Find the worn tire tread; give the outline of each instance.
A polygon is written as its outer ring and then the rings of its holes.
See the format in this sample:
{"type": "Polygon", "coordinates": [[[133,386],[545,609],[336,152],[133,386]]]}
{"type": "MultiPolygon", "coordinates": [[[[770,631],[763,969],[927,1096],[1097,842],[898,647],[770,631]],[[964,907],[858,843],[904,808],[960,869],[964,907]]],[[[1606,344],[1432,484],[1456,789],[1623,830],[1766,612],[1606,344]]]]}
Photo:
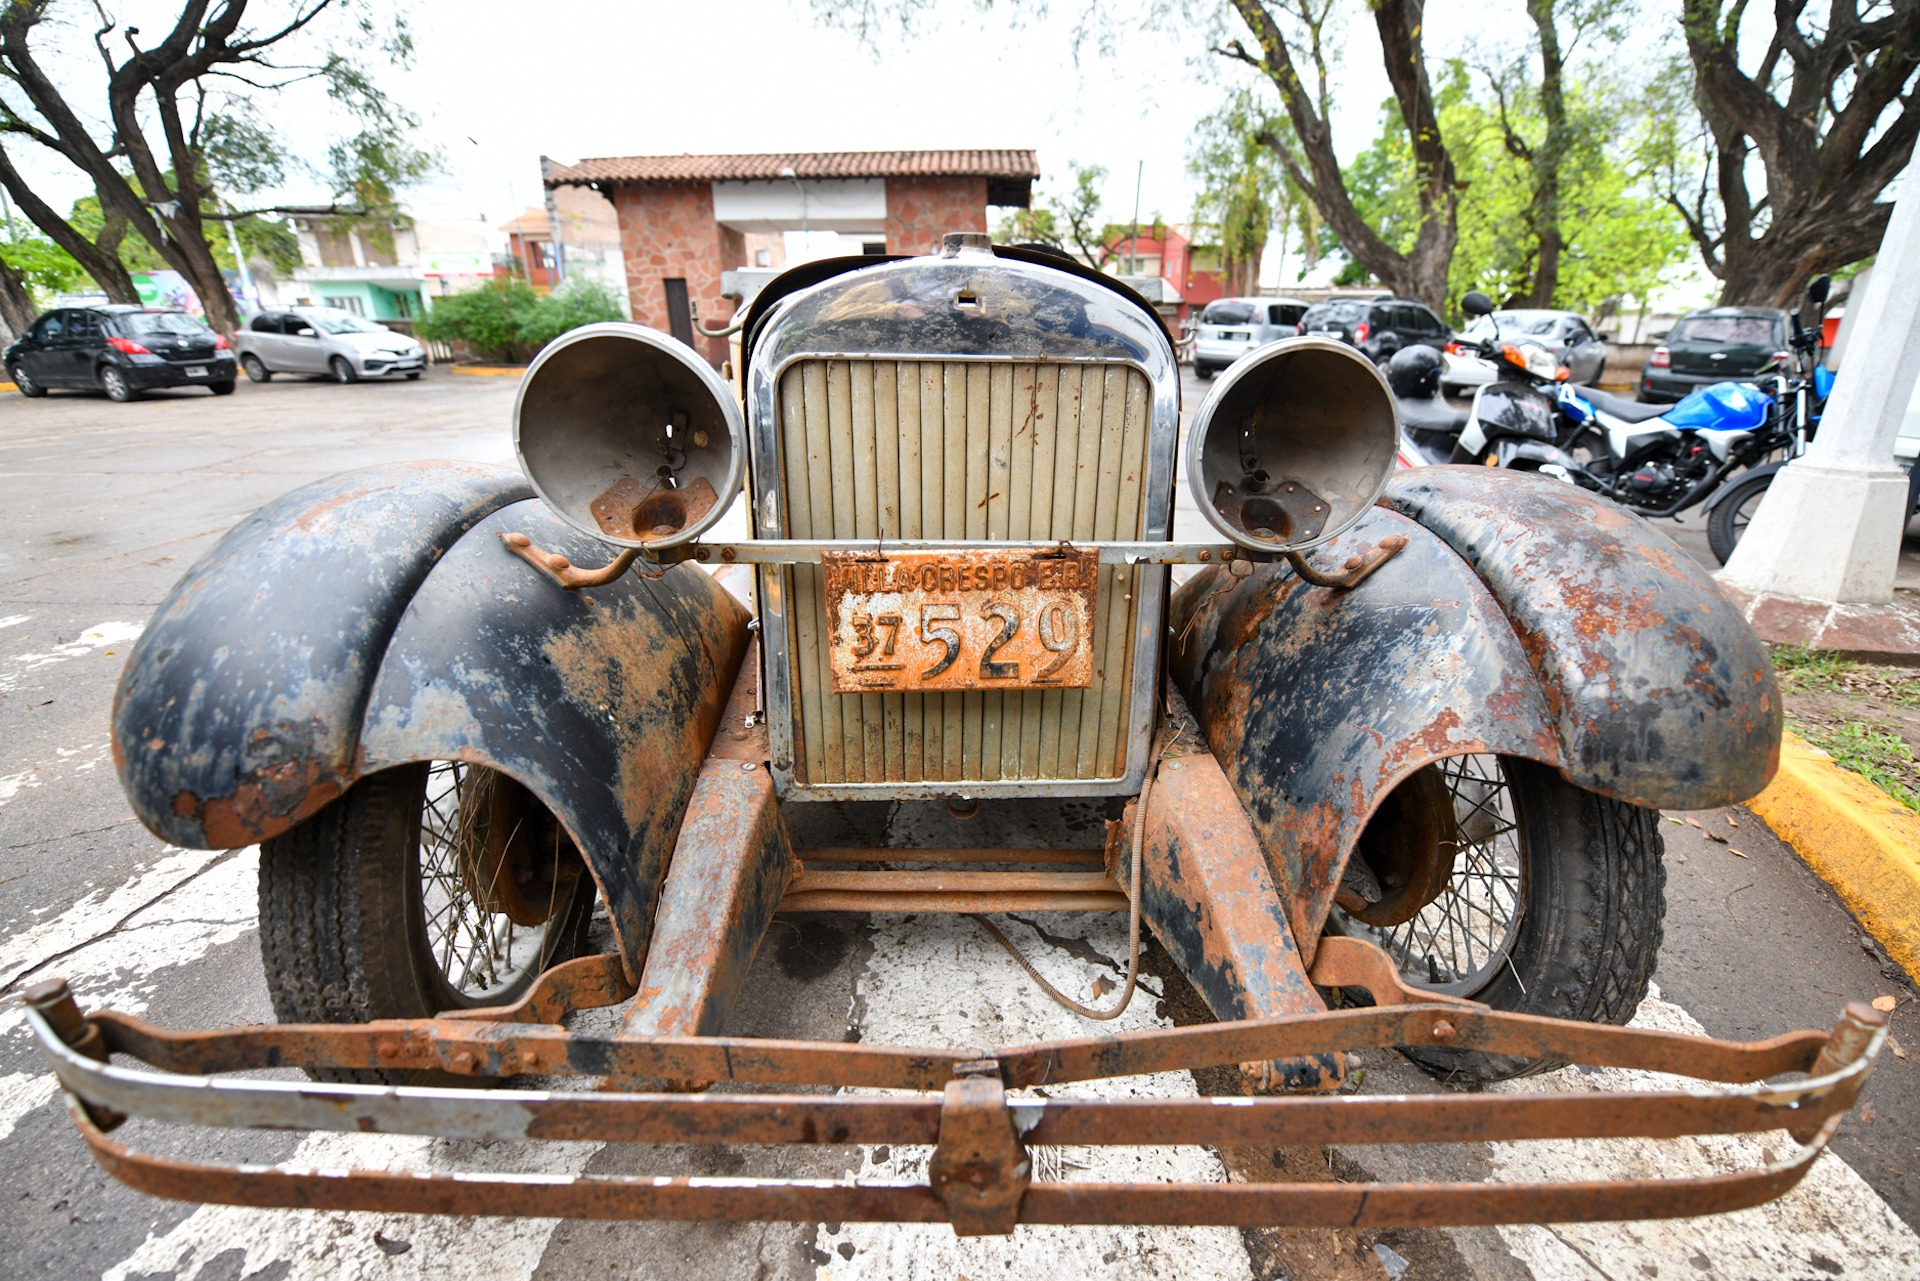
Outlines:
{"type": "MultiPolygon", "coordinates": [[[[1502,761],[1525,821],[1537,829],[1530,836],[1529,900],[1510,968],[1475,997],[1499,1010],[1622,1027],[1630,1021],[1648,992],[1663,940],[1665,873],[1658,812],[1578,789],[1544,765],[1509,759],[1502,761]]],[[[1408,1047],[1408,1056],[1427,1069],[1448,1078],[1486,1082],[1516,1078],[1564,1066],[1562,1060],[1520,1058],[1474,1051],[1408,1047]]]]}

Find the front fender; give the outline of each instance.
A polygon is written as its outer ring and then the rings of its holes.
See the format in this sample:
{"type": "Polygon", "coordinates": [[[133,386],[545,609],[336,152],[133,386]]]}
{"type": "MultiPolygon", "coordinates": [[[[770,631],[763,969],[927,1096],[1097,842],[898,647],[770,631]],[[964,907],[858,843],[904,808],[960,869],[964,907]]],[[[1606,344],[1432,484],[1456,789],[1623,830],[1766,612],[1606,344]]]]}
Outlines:
{"type": "Polygon", "coordinates": [[[310,484],[269,503],[228,533],[182,577],[157,610],[127,661],[113,712],[113,748],[120,781],[137,815],[157,836],[176,845],[199,848],[239,847],[286,830],[339,795],[357,774],[358,732],[377,666],[409,602],[446,551],[489,512],[532,495],[523,477],[503,469],[470,464],[416,463],[362,469],[310,484]]]}
{"type": "Polygon", "coordinates": [[[1314,558],[1333,565],[1399,533],[1409,544],[1356,590],[1312,588],[1283,565],[1261,566],[1244,580],[1210,569],[1184,586],[1173,601],[1170,666],[1270,855],[1297,940],[1311,954],[1347,856],[1379,802],[1400,782],[1433,761],[1470,752],[1520,756],[1550,764],[1579,786],[1644,805],[1695,809],[1744,799],[1764,787],[1777,761],[1781,704],[1763,648],[1702,572],[1639,518],[1565,485],[1489,468],[1412,469],[1393,478],[1378,508],[1314,558]]]}
{"type": "Polygon", "coordinates": [[[516,475],[496,468],[424,464],[356,472],[298,490],[244,521],[192,569],[163,604],[132,654],[115,709],[115,753],[122,783],[138,817],[166,841],[197,848],[247,845],[288,831],[368,773],[417,760],[463,760],[497,767],[528,787],[558,816],[582,852],[608,904],[624,955],[643,954],[653,902],[684,808],[747,645],[747,612],[707,574],[688,564],[650,580],[633,573],[605,587],[569,594],[509,552],[497,535],[517,531],[586,565],[605,558],[607,549],[554,518],[516,475]]]}

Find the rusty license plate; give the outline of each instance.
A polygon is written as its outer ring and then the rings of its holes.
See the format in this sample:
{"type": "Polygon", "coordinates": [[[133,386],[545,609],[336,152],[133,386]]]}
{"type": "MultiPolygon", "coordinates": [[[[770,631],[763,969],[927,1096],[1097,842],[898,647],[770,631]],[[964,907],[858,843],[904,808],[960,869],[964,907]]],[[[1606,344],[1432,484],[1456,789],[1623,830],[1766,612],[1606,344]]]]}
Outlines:
{"type": "Polygon", "coordinates": [[[838,693],[885,691],[1081,688],[1091,686],[1098,575],[1097,552],[1065,548],[1043,552],[1016,551],[864,553],[838,552],[823,554],[833,688],[838,693]]]}

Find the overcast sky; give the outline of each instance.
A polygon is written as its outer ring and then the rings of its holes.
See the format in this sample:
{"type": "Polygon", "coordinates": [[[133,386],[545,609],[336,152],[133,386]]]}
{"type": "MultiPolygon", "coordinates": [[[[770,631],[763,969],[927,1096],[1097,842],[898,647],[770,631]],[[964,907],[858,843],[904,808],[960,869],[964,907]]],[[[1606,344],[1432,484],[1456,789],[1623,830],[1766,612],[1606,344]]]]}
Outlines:
{"type": "MultiPolygon", "coordinates": [[[[969,0],[951,0],[912,34],[889,33],[878,55],[849,32],[822,25],[805,0],[734,0],[722,6],[578,0],[419,0],[411,6],[418,55],[410,71],[386,77],[393,93],[423,117],[422,140],[442,154],[446,172],[411,196],[419,217],[496,225],[540,199],[538,156],[564,160],[626,154],[994,147],[1037,150],[1046,188],[1064,189],[1069,162],[1099,163],[1111,171],[1105,194],[1109,218],[1131,216],[1136,168],[1144,160],[1140,213],[1184,221],[1194,198],[1184,159],[1193,123],[1225,98],[1235,69],[1207,53],[1209,18],[1201,15],[1145,30],[1139,17],[1115,21],[1117,47],[1109,54],[1074,40],[1083,0],[1056,0],[1048,16],[1014,23],[1007,2],[984,14],[969,0]]],[[[1387,89],[1371,31],[1360,31],[1341,75],[1340,151],[1349,156],[1372,136],[1387,89]]],[[[1430,14],[1429,53],[1457,49],[1466,13],[1477,30],[1520,31],[1519,0],[1434,5],[1430,14]],[[1488,13],[1510,11],[1508,23],[1488,21],[1488,13]]],[[[312,89],[282,91],[266,113],[290,146],[320,162],[327,137],[325,104],[312,89]]],[[[75,85],[97,80],[90,5],[66,5],[65,58],[54,65],[75,85]]],[[[37,187],[62,208],[88,189],[74,174],[24,155],[37,187]]],[[[109,0],[109,12],[158,32],[179,9],[164,0],[109,0]]],[[[325,187],[305,180],[279,195],[296,203],[326,199],[325,187]]],[[[1143,13],[1150,0],[1112,0],[1108,11],[1143,13]]]]}

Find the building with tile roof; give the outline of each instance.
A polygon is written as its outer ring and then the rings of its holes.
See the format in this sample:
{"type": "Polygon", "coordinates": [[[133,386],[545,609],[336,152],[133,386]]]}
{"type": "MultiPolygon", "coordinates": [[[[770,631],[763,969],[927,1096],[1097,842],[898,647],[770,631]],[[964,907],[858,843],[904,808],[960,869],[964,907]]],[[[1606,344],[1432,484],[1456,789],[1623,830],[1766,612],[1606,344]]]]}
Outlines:
{"type": "Polygon", "coordinates": [[[946,231],[986,231],[988,205],[1026,207],[1039,170],[1031,150],[929,150],[899,151],[672,155],[592,158],[566,165],[542,161],[547,187],[591,187],[612,202],[618,221],[632,319],[676,335],[719,362],[726,348],[717,340],[697,340],[692,323],[696,311],[704,325],[718,326],[730,316],[737,300],[723,297],[721,273],[740,269],[778,267],[841,253],[914,254],[933,252],[946,231]]]}

